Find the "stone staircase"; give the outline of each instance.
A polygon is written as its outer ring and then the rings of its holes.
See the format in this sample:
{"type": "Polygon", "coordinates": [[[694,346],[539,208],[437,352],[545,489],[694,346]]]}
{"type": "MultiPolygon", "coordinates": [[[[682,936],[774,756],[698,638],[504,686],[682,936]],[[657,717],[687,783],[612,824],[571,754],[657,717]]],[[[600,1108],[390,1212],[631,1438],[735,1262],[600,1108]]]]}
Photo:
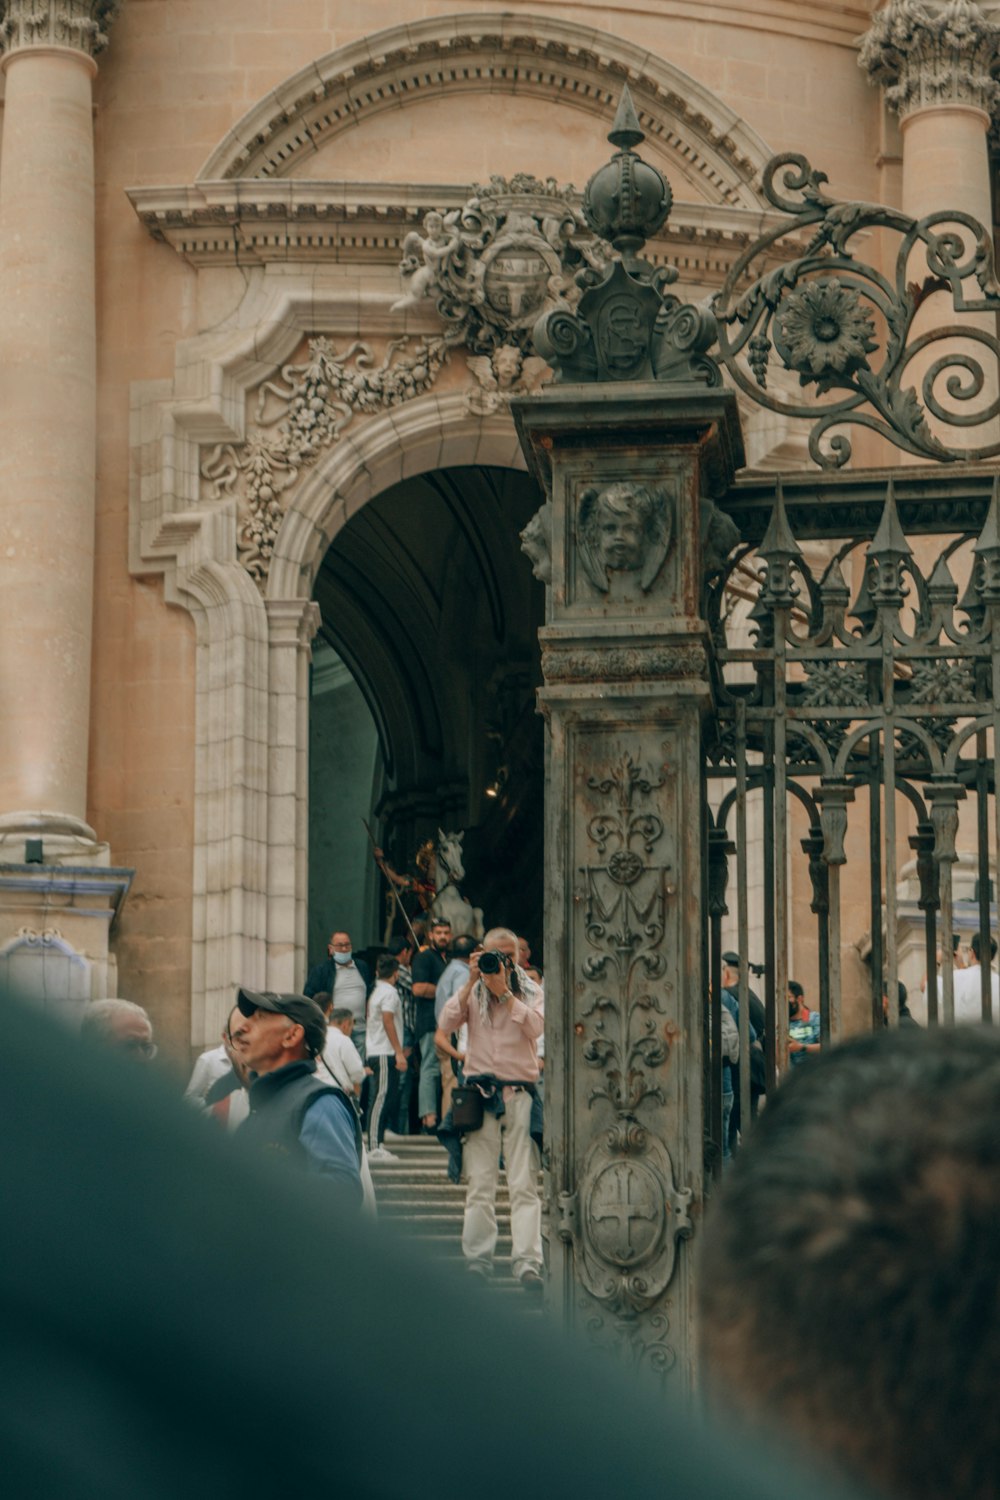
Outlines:
{"type": "MultiPolygon", "coordinates": [[[[379,1220],[420,1242],[435,1259],[454,1265],[456,1272],[463,1274],[461,1239],[466,1184],[454,1185],[447,1179],[447,1154],[432,1137],[415,1137],[386,1142],[386,1148],[399,1158],[398,1163],[371,1163],[379,1220]]],[[[514,1295],[518,1301],[541,1311],[542,1297],[532,1297],[510,1275],[511,1242],[509,1200],[505,1174],[501,1171],[497,1199],[498,1239],[495,1273],[488,1285],[494,1292],[514,1295]]]]}

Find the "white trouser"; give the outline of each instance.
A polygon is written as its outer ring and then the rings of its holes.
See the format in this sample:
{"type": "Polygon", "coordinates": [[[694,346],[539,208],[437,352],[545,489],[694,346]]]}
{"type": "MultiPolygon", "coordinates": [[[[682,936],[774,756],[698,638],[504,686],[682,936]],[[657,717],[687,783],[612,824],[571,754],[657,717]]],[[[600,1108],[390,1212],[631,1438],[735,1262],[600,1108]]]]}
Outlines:
{"type": "Polygon", "coordinates": [[[469,1179],[464,1218],[462,1244],[465,1259],[491,1269],[498,1234],[495,1207],[499,1173],[499,1157],[503,1153],[511,1203],[512,1273],[519,1278],[527,1269],[542,1270],[541,1206],[537,1188],[533,1143],[530,1134],[532,1096],[522,1090],[511,1097],[502,1120],[486,1111],[482,1128],[464,1137],[463,1167],[469,1179]]]}

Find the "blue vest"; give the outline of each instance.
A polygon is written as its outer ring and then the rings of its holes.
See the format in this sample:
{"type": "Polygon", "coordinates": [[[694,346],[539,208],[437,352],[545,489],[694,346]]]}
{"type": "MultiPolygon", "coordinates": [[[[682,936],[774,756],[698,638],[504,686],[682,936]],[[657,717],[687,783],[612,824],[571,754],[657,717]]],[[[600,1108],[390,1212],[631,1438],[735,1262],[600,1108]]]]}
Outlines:
{"type": "Polygon", "coordinates": [[[275,1157],[284,1156],[302,1167],[306,1163],[306,1154],[300,1139],[304,1117],[310,1106],[322,1095],[336,1095],[352,1122],[359,1164],[362,1156],[362,1134],[357,1112],[345,1092],[333,1083],[323,1081],[316,1076],[316,1065],[313,1060],[301,1059],[256,1078],[249,1089],[250,1114],[237,1131],[240,1140],[264,1155],[275,1157]]]}

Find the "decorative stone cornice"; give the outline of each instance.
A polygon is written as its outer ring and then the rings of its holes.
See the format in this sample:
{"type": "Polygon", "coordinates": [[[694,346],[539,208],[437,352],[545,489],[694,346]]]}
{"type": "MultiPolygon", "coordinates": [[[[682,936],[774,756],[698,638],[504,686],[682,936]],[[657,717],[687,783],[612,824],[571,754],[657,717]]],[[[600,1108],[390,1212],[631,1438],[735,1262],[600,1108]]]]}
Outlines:
{"type": "Polygon", "coordinates": [[[94,58],[108,46],[110,26],[121,7],[122,0],[0,0],[0,47],[5,54],[34,47],[68,47],[94,58]]]}
{"type": "Polygon", "coordinates": [[[936,6],[917,0],[891,0],[874,18],[870,29],[863,39],[858,61],[872,83],[882,85],[888,105],[902,116],[922,108],[962,105],[972,106],[992,115],[1000,104],[1000,24],[986,16],[974,0],[951,0],[936,6]]]}
{"type": "MultiPolygon", "coordinates": [[[[135,212],[153,239],[170,246],[192,267],[308,263],[398,267],[406,236],[431,211],[460,209],[473,190],[471,185],[319,182],[304,180],[200,182],[189,186],[147,186],[127,191],[135,212]]],[[[646,251],[653,264],[671,262],[679,267],[685,283],[719,287],[737,258],[757,236],[779,226],[780,214],[737,206],[677,201],[668,224],[650,241],[646,251]]]]}

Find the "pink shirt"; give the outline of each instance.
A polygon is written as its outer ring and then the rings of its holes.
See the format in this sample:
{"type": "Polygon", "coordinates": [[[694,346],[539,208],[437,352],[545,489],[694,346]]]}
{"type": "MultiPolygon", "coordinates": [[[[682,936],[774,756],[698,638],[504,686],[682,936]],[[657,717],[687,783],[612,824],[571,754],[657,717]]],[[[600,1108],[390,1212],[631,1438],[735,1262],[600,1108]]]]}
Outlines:
{"type": "Polygon", "coordinates": [[[522,983],[530,1003],[518,998],[502,1003],[491,999],[487,1020],[482,1018],[474,987],[467,995],[464,988],[443,1007],[438,1023],[440,1029],[447,1033],[458,1031],[463,1024],[468,1024],[468,1042],[464,1071],[466,1077],[488,1074],[504,1081],[535,1082],[539,1076],[536,1043],[544,1028],[544,1014],[541,992],[530,980],[524,979],[522,983]]]}

